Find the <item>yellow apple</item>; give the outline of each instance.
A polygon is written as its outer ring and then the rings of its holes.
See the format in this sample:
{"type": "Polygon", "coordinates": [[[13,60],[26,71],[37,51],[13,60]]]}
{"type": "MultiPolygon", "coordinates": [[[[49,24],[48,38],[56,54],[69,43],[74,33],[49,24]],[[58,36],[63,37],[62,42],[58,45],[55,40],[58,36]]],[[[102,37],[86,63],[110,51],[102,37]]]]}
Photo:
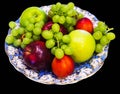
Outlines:
{"type": "Polygon", "coordinates": [[[71,55],[73,59],[76,63],[79,63],[84,62],[90,59],[93,55],[95,48],[96,44],[94,39],[92,35],[88,32],[85,30],[74,30],[70,32],[69,35],[71,39],[71,41],[69,45],[69,47],[70,45],[73,51],[73,54],[71,55]]]}

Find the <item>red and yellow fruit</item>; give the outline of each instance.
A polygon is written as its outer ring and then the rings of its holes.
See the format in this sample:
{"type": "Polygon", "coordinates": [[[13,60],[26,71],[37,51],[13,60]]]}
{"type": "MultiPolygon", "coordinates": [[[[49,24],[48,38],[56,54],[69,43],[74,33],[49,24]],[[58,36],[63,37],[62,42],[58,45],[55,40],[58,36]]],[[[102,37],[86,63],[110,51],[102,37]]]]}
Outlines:
{"type": "Polygon", "coordinates": [[[93,33],[93,24],[91,20],[89,18],[85,17],[80,19],[79,19],[76,24],[75,27],[75,29],[82,29],[87,31],[91,33],[93,33]]]}
{"type": "Polygon", "coordinates": [[[59,78],[64,78],[73,73],[74,69],[74,62],[72,58],[70,56],[64,55],[65,56],[61,59],[58,59],[55,57],[52,62],[52,70],[55,75],[59,78]]]}

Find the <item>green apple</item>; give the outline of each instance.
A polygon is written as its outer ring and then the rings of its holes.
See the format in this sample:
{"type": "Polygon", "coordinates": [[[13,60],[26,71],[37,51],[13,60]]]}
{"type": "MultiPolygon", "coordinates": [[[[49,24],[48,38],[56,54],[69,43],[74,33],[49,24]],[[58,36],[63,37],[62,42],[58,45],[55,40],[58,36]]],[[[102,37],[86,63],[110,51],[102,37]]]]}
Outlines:
{"type": "Polygon", "coordinates": [[[71,41],[69,45],[69,47],[70,45],[73,51],[73,54],[71,55],[75,62],[78,63],[84,62],[90,59],[93,55],[95,48],[96,44],[94,39],[92,35],[88,32],[85,30],[74,30],[70,32],[69,35],[71,39],[71,41]]]}
{"type": "Polygon", "coordinates": [[[23,26],[28,25],[26,24],[30,22],[29,21],[33,22],[33,23],[41,21],[41,20],[46,21],[47,17],[46,13],[41,9],[39,7],[33,6],[31,7],[29,7],[23,11],[20,17],[20,24],[23,26]]]}

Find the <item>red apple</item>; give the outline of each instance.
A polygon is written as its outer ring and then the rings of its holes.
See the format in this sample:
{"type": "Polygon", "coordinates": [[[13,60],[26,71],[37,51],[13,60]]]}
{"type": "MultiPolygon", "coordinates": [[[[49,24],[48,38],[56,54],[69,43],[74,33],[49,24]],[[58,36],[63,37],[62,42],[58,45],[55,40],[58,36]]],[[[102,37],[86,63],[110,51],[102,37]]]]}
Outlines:
{"type": "Polygon", "coordinates": [[[55,56],[52,62],[52,70],[55,75],[59,78],[64,78],[73,73],[74,69],[74,63],[73,59],[69,56],[67,55],[63,55],[65,56],[61,59],[57,59],[55,56]]]}
{"type": "Polygon", "coordinates": [[[42,41],[35,41],[29,44],[24,48],[23,55],[24,60],[26,65],[31,68],[35,70],[49,70],[51,67],[51,63],[53,59],[53,57],[50,51],[50,50],[47,49],[44,42],[42,41]]]}
{"type": "Polygon", "coordinates": [[[80,19],[79,19],[76,24],[75,27],[75,29],[82,29],[88,31],[89,33],[93,33],[93,24],[91,20],[89,18],[85,17],[80,19]]]}

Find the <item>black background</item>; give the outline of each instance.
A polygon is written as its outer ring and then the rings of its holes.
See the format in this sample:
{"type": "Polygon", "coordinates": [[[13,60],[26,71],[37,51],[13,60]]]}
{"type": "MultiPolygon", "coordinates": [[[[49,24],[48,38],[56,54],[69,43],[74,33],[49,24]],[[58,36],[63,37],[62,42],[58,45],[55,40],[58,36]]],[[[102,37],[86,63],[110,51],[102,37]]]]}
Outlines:
{"type": "Polygon", "coordinates": [[[118,91],[117,88],[119,85],[119,76],[120,72],[119,67],[119,55],[120,51],[119,47],[120,35],[119,37],[120,27],[120,20],[119,9],[117,5],[118,2],[116,2],[108,0],[85,0],[71,1],[75,3],[75,5],[83,9],[87,10],[93,14],[100,20],[105,21],[108,26],[114,28],[114,31],[113,31],[116,35],[116,39],[110,43],[109,51],[108,56],[102,68],[94,75],[93,76],[71,85],[61,85],[63,86],[55,85],[46,85],[35,82],[27,78],[22,74],[15,70],[11,64],[10,64],[7,56],[4,49],[4,40],[7,34],[9,28],[8,27],[8,22],[12,20],[17,20],[21,14],[24,9],[30,6],[39,6],[49,5],[55,3],[59,1],[62,3],[67,3],[70,1],[68,0],[62,0],[64,1],[58,0],[10,0],[9,2],[4,0],[0,7],[0,54],[0,87],[2,87],[3,92],[16,93],[16,92],[20,93],[29,92],[36,94],[43,93],[47,94],[47,92],[50,93],[63,94],[68,93],[66,94],[73,92],[72,94],[77,94],[89,92],[90,93],[101,93],[114,91],[114,93],[118,91]],[[11,89],[8,91],[9,87],[11,89]]]}

